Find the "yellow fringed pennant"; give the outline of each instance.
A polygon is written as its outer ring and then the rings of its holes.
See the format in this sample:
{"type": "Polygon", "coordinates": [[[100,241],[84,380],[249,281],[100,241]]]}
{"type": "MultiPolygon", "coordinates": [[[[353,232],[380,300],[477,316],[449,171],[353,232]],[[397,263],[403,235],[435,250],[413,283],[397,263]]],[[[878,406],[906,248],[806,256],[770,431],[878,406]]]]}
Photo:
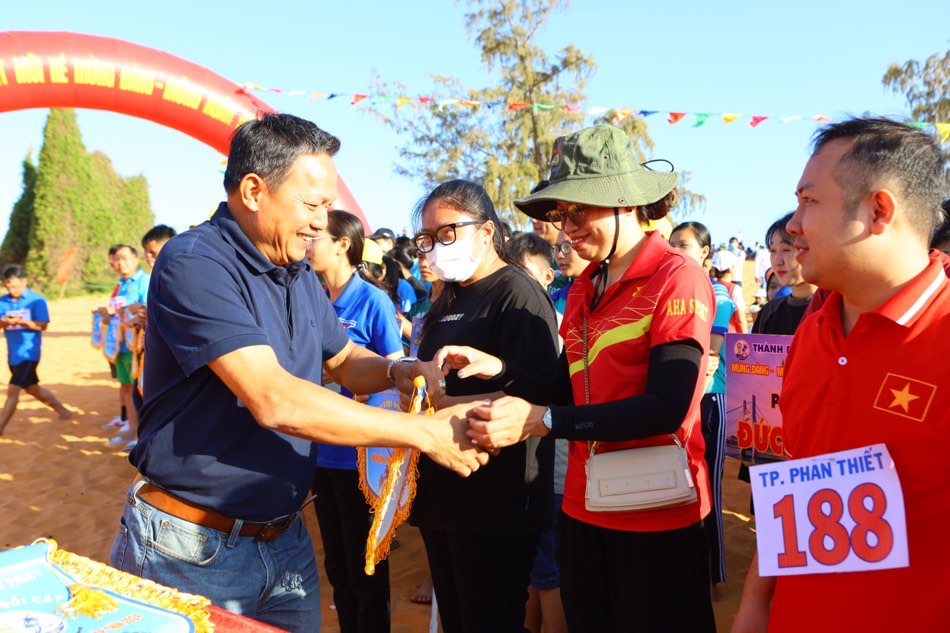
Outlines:
{"type": "MultiPolygon", "coordinates": [[[[396,528],[408,518],[415,494],[419,454],[417,450],[406,448],[384,449],[392,452],[386,460],[386,469],[377,486],[379,490],[378,496],[368,480],[369,462],[385,459],[371,448],[358,447],[358,460],[359,484],[373,514],[373,519],[367,539],[365,558],[365,574],[374,575],[376,564],[388,556],[396,528]]],[[[417,376],[414,381],[414,389],[409,408],[409,413],[430,415],[434,413],[426,392],[425,378],[417,376]]]]}

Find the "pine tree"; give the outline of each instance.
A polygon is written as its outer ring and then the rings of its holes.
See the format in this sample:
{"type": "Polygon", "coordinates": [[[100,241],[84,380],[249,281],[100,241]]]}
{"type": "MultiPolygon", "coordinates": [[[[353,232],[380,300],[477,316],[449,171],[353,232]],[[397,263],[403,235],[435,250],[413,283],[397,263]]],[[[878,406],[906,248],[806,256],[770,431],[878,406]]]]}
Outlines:
{"type": "Polygon", "coordinates": [[[32,149],[23,160],[23,190],[21,196],[14,205],[9,218],[9,227],[0,249],[0,262],[24,264],[28,255],[30,233],[34,222],[34,210],[35,188],[37,176],[37,168],[32,159],[32,149]]]}

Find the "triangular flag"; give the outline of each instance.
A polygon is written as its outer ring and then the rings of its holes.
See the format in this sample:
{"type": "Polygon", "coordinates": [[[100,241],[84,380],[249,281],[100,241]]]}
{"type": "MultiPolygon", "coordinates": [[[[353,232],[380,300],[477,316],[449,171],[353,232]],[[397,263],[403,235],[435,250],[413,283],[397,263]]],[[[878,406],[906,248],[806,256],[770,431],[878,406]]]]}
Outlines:
{"type": "Polygon", "coordinates": [[[343,94],[339,93],[332,93],[328,95],[327,100],[331,100],[338,97],[344,96],[343,94]]]}
{"type": "Polygon", "coordinates": [[[783,125],[791,121],[796,120],[801,118],[800,115],[788,115],[790,116],[786,116],[780,117],[780,121],[783,125]]]}
{"type": "Polygon", "coordinates": [[[613,124],[616,124],[627,118],[632,115],[636,110],[632,108],[627,109],[615,109],[615,116],[612,121],[613,124]]]}
{"type": "Polygon", "coordinates": [[[370,105],[376,106],[389,100],[389,97],[385,95],[378,95],[370,98],[370,105]]]}
{"type": "Polygon", "coordinates": [[[352,100],[351,99],[350,105],[354,105],[368,97],[368,95],[362,94],[354,94],[352,100]]]}
{"type": "Polygon", "coordinates": [[[653,114],[655,114],[659,111],[639,110],[637,113],[637,115],[644,118],[653,114]]]}
{"type": "Polygon", "coordinates": [[[312,92],[306,101],[311,102],[316,99],[327,95],[329,93],[323,92],[312,92]]]}
{"type": "Polygon", "coordinates": [[[508,110],[519,110],[527,107],[531,104],[521,101],[515,101],[508,104],[508,110]]]}
{"type": "Polygon", "coordinates": [[[753,115],[749,123],[749,126],[754,128],[758,126],[762,122],[770,117],[767,115],[753,115]]]}
{"type": "Polygon", "coordinates": [[[676,124],[687,114],[684,112],[669,112],[668,122],[671,124],[676,124]]]}
{"type": "Polygon", "coordinates": [[[564,108],[568,111],[573,112],[581,110],[581,106],[572,104],[564,104],[564,108]]]}
{"type": "Polygon", "coordinates": [[[950,123],[935,123],[936,128],[940,136],[941,142],[946,142],[950,136],[950,123]]]}
{"type": "Polygon", "coordinates": [[[399,108],[411,101],[411,98],[407,97],[398,97],[396,107],[399,108]]]}
{"type": "Polygon", "coordinates": [[[463,100],[458,102],[460,105],[472,107],[476,107],[480,106],[483,102],[476,100],[463,100]]]}
{"type": "Polygon", "coordinates": [[[287,93],[287,96],[296,96],[307,93],[305,92],[307,91],[302,90],[292,90],[287,93]]]}
{"type": "Polygon", "coordinates": [[[910,125],[918,129],[922,129],[925,127],[927,127],[928,123],[924,122],[914,121],[909,123],[911,124],[910,125]]]}
{"type": "Polygon", "coordinates": [[[282,89],[278,88],[267,88],[267,92],[268,91],[276,93],[281,93],[286,92],[282,89]]]}
{"type": "Polygon", "coordinates": [[[738,119],[742,115],[734,113],[723,113],[722,116],[724,123],[730,123],[738,119]]]}
{"type": "Polygon", "coordinates": [[[554,105],[550,104],[546,104],[536,103],[532,106],[536,110],[550,110],[554,108],[554,105]]]}
{"type": "Polygon", "coordinates": [[[706,113],[696,113],[695,116],[696,120],[693,126],[695,128],[702,126],[711,115],[706,113]]]}
{"type": "Polygon", "coordinates": [[[440,111],[443,110],[446,105],[450,105],[454,104],[459,103],[459,99],[444,99],[439,101],[437,106],[440,111]]]}
{"type": "Polygon", "coordinates": [[[420,104],[430,103],[435,101],[436,100],[432,97],[424,96],[416,98],[420,104]]]}
{"type": "Polygon", "coordinates": [[[830,117],[823,115],[816,115],[812,117],[812,119],[817,122],[829,122],[833,119],[830,117]]]}
{"type": "Polygon", "coordinates": [[[610,109],[606,107],[592,107],[587,110],[588,114],[593,115],[603,114],[610,109]]]}
{"type": "Polygon", "coordinates": [[[248,92],[252,90],[258,91],[265,90],[262,86],[249,82],[245,82],[242,87],[243,92],[248,92]]]}

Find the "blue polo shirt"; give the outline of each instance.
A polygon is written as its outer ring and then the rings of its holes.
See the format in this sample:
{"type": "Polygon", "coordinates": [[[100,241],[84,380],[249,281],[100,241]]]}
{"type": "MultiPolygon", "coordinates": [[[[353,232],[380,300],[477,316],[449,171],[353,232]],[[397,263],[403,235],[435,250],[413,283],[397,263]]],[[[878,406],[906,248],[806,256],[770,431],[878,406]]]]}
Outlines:
{"type": "Polygon", "coordinates": [[[400,279],[397,285],[397,294],[399,301],[399,309],[403,314],[407,314],[411,309],[412,305],[417,299],[415,291],[410,283],[404,279],[400,279]]]}
{"type": "MultiPolygon", "coordinates": [[[[11,329],[4,329],[8,353],[8,365],[14,366],[26,361],[40,361],[42,332],[23,328],[11,329]]],[[[50,319],[47,305],[44,297],[26,287],[18,300],[7,294],[0,298],[0,315],[5,315],[8,311],[23,310],[29,310],[29,315],[26,320],[48,322],[50,319]]]]}
{"type": "MultiPolygon", "coordinates": [[[[716,304],[714,317],[711,332],[715,334],[725,335],[736,307],[730,296],[729,291],[723,284],[713,280],[712,282],[716,304]]],[[[726,363],[722,361],[713,375],[713,379],[706,393],[724,394],[726,389],[726,363]]]]}
{"type": "MultiPolygon", "coordinates": [[[[146,303],[149,286],[150,277],[142,269],[138,269],[133,276],[124,280],[120,278],[117,282],[117,288],[114,297],[126,297],[126,305],[131,305],[137,303],[146,303]]],[[[130,349],[126,345],[123,338],[120,348],[120,353],[130,353],[130,349]]]]}
{"type": "MultiPolygon", "coordinates": [[[[401,332],[396,317],[395,307],[389,297],[384,291],[361,278],[358,274],[354,274],[341,294],[332,304],[341,324],[352,342],[382,356],[402,352],[401,332]]],[[[355,470],[357,463],[357,448],[350,447],[319,444],[317,464],[322,467],[355,470]]],[[[341,386],[341,392],[344,396],[352,397],[353,393],[341,386]]]]}
{"type": "Polygon", "coordinates": [[[168,241],[157,258],[149,290],[144,377],[144,402],[140,416],[139,441],[129,459],[145,477],[182,498],[213,509],[228,516],[253,521],[266,521],[298,510],[310,491],[316,463],[316,446],[311,441],[263,428],[207,364],[244,346],[271,346],[283,370],[301,379],[321,384],[323,359],[337,355],[348,344],[346,336],[315,274],[303,260],[287,266],[275,266],[249,241],[223,202],[210,220],[168,241]]]}

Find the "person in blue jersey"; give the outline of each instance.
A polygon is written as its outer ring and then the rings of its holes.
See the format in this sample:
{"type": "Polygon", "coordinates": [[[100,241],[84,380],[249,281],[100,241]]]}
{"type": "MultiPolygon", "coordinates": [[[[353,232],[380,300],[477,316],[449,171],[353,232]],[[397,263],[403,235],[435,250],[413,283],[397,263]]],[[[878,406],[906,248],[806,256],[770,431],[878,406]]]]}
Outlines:
{"type": "Polygon", "coordinates": [[[49,390],[39,385],[36,369],[40,360],[42,335],[50,320],[46,301],[41,295],[29,289],[24,269],[20,265],[12,264],[3,268],[0,277],[7,294],[0,298],[0,325],[3,329],[7,344],[8,360],[11,376],[7,391],[7,398],[0,416],[0,436],[17,408],[20,392],[25,391],[57,412],[61,419],[68,419],[72,414],[49,390]]]}
{"type": "Polygon", "coordinates": [[[570,240],[561,229],[557,234],[557,240],[554,246],[555,252],[555,260],[560,271],[561,277],[567,280],[562,288],[551,293],[552,300],[559,315],[563,315],[566,306],[568,293],[575,279],[581,275],[591,263],[583,259],[574,251],[570,240]]]}
{"type": "MultiPolygon", "coordinates": [[[[324,567],[333,589],[334,601],[342,633],[389,631],[389,583],[388,560],[377,563],[375,574],[367,575],[364,570],[365,545],[372,520],[370,509],[359,487],[356,447],[319,444],[313,491],[316,495],[315,507],[325,551],[324,567]]],[[[388,296],[362,273],[364,241],[362,222],[354,215],[342,210],[328,211],[327,228],[317,230],[308,250],[308,259],[314,271],[323,277],[331,304],[348,337],[354,343],[384,357],[395,359],[401,358],[403,349],[394,306],[388,296]]],[[[355,395],[342,386],[339,393],[350,398],[355,395]]]]}
{"type": "MultiPolygon", "coordinates": [[[[700,413],[705,445],[705,459],[709,470],[712,499],[712,510],[705,522],[705,532],[709,542],[710,568],[710,580],[714,588],[726,580],[726,566],[722,522],[722,481],[725,453],[725,390],[726,384],[725,365],[720,363],[720,351],[732,317],[736,308],[727,288],[717,281],[711,279],[715,297],[715,312],[711,329],[710,352],[705,391],[700,404],[700,413]]],[[[710,255],[712,241],[707,227],[699,222],[687,221],[676,227],[670,237],[671,245],[688,255],[703,266],[710,255]]]]}

